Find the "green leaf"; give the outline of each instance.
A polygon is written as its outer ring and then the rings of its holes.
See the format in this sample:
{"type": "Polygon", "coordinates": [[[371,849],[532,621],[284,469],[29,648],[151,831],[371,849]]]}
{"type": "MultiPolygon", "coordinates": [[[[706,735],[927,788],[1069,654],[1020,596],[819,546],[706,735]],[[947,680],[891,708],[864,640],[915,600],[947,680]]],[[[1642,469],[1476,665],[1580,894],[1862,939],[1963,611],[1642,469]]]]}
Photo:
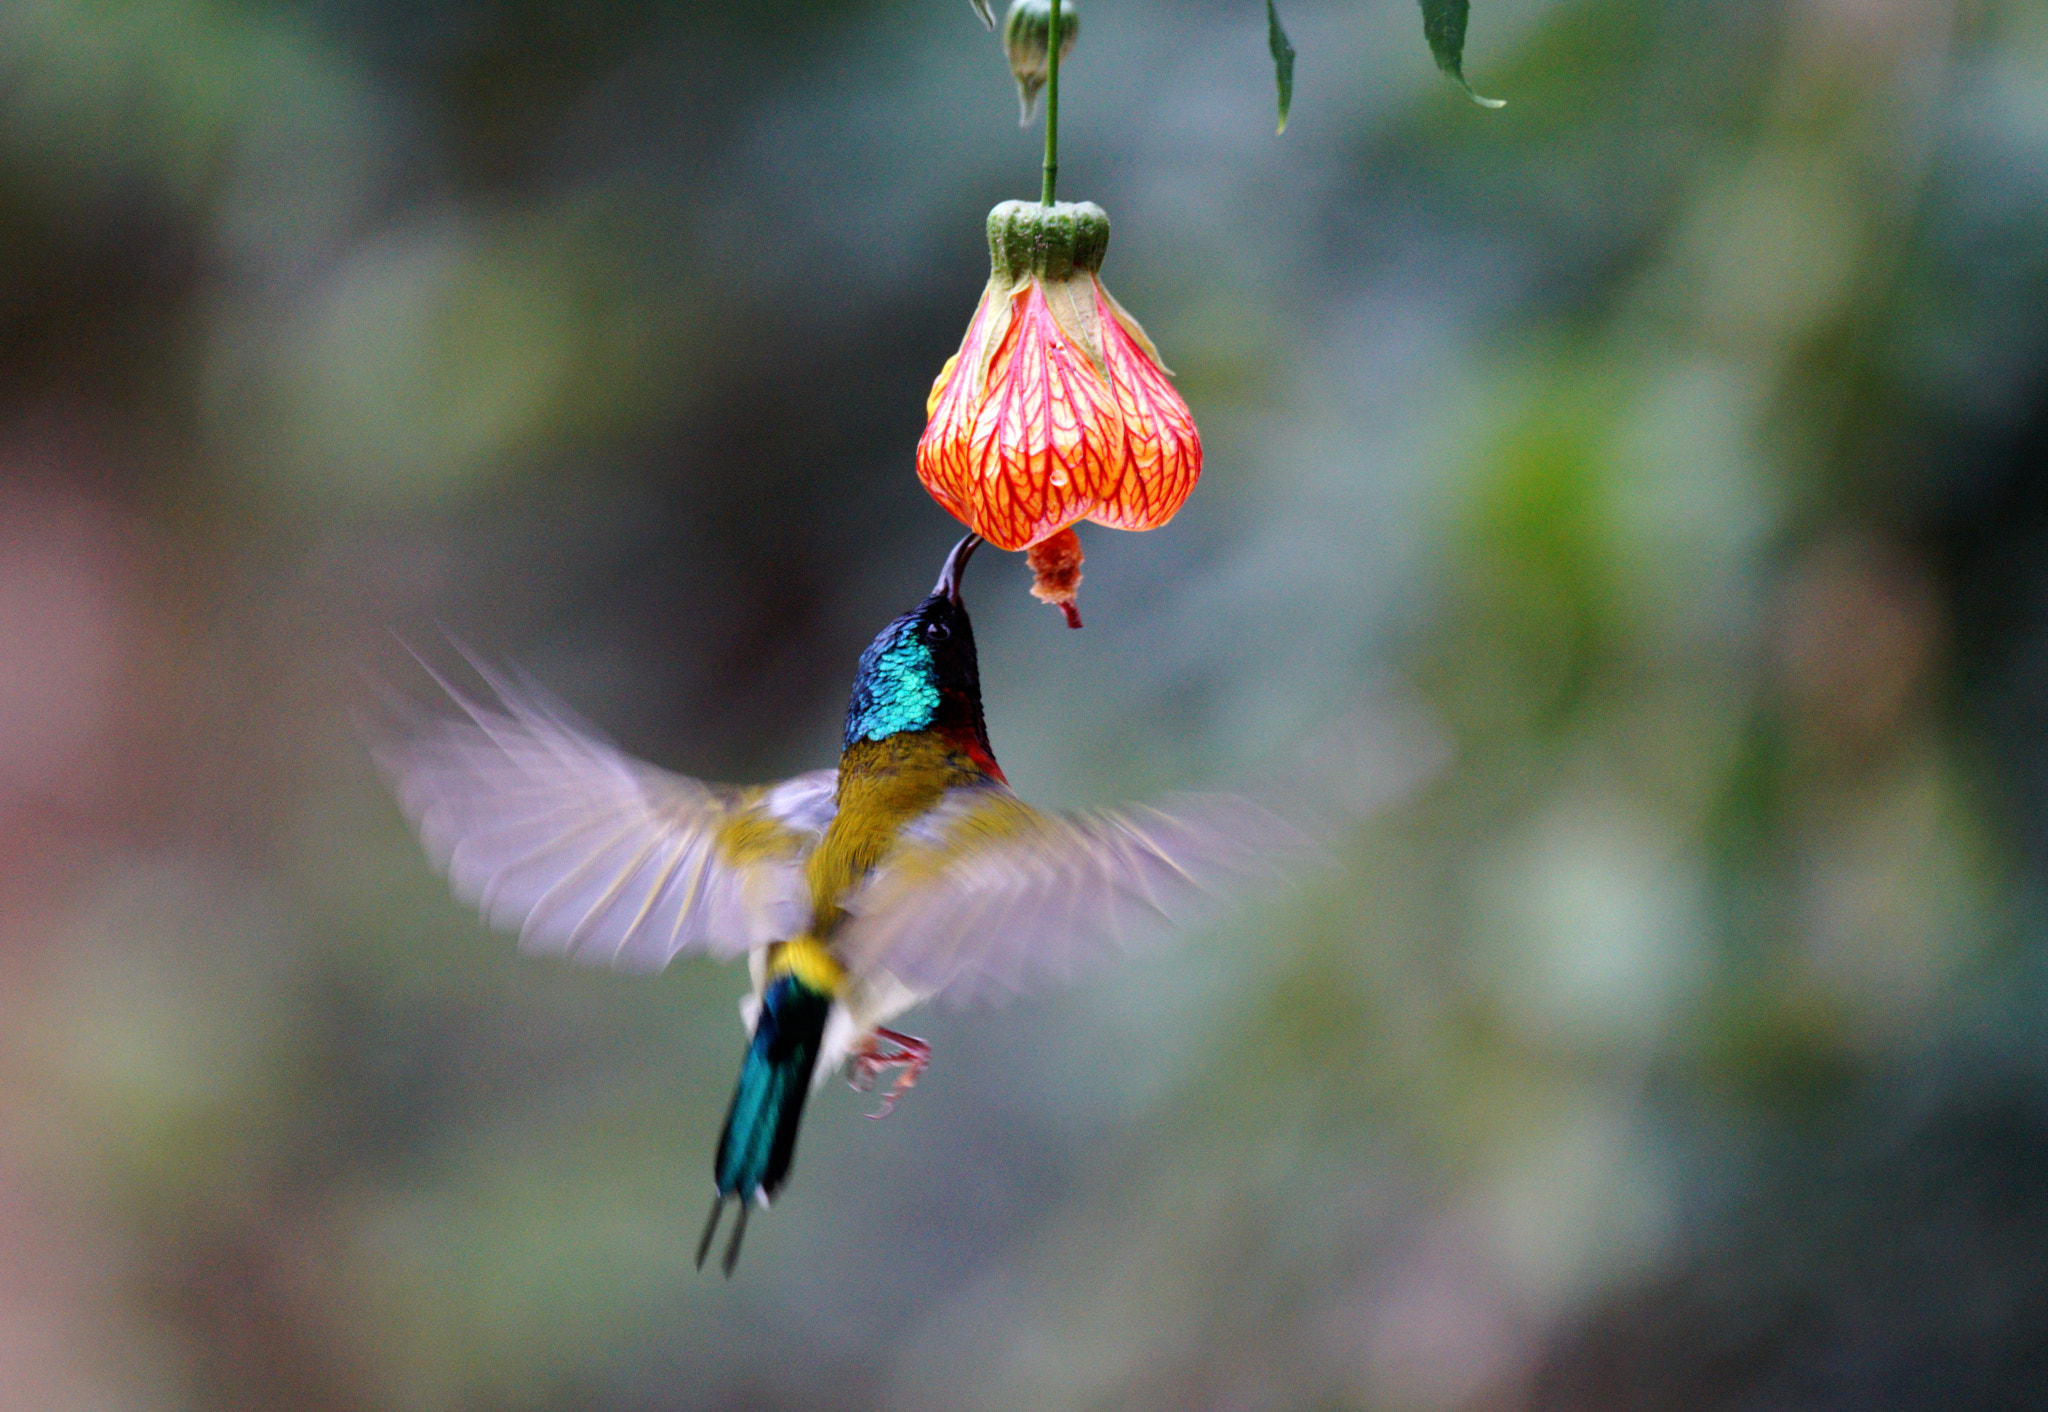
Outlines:
{"type": "Polygon", "coordinates": [[[995,20],[988,0],[968,0],[971,6],[986,28],[993,30],[995,26],[995,20]]]}
{"type": "Polygon", "coordinates": [[[1463,55],[1469,11],[1469,0],[1420,0],[1425,37],[1440,69],[1477,105],[1489,108],[1505,107],[1505,101],[1483,97],[1472,88],[1463,74],[1463,55]]]}
{"type": "Polygon", "coordinates": [[[1283,28],[1273,0],[1267,0],[1267,11],[1269,26],[1269,49],[1274,62],[1278,97],[1278,123],[1275,135],[1284,134],[1291,104],[1293,80],[1293,68],[1296,54],[1283,28]]]}

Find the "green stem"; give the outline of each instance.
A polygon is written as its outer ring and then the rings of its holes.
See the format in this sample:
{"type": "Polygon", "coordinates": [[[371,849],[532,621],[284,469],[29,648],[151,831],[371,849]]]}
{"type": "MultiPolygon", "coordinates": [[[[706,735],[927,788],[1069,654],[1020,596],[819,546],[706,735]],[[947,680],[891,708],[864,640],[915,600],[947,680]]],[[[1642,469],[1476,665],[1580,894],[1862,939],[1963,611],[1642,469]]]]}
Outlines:
{"type": "Polygon", "coordinates": [[[1054,205],[1057,170],[1057,143],[1060,53],[1061,45],[1061,0],[1051,0],[1047,34],[1048,52],[1042,204],[1048,206],[1054,205]]]}

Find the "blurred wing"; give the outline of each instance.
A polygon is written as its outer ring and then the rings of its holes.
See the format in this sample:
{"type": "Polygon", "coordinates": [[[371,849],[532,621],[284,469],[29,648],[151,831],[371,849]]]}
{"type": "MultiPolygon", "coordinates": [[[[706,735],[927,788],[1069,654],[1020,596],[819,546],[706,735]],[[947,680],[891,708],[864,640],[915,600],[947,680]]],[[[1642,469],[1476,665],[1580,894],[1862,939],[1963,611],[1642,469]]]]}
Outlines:
{"type": "Polygon", "coordinates": [[[847,905],[851,917],[835,943],[855,975],[883,970],[915,990],[940,993],[956,1002],[1001,998],[1069,978],[1091,959],[1203,922],[1225,908],[1236,887],[1316,854],[1309,836],[1256,802],[1230,795],[1172,796],[1160,806],[1059,814],[1036,811],[1004,789],[956,790],[913,828],[902,848],[847,905]]]}
{"type": "Polygon", "coordinates": [[[769,787],[743,791],[711,786],[631,759],[534,691],[515,688],[478,665],[498,701],[481,703],[436,676],[464,714],[413,720],[376,751],[399,802],[458,898],[478,907],[492,924],[518,931],[525,949],[633,969],[657,969],[686,949],[726,958],[796,933],[810,920],[802,863],[835,811],[836,769],[811,772],[769,787]]]}

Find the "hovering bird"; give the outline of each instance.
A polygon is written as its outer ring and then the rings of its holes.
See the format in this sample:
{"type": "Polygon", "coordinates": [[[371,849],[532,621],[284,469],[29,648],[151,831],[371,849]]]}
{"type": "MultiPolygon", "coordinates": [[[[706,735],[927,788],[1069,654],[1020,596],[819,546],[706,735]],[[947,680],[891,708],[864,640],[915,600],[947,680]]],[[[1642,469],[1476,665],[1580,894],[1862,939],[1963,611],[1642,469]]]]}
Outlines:
{"type": "Polygon", "coordinates": [[[753,987],[741,1010],[750,1038],[714,1160],[715,1196],[696,1259],[701,1268],[728,1200],[739,1208],[722,1267],[731,1276],[752,1205],[767,1206],[788,1176],[807,1093],[844,1063],[857,1089],[900,1069],[882,1112],[923,1073],[929,1047],[884,1025],[929,996],[971,1002],[1068,976],[1076,962],[1163,924],[1185,923],[1222,887],[1312,848],[1303,832],[1264,807],[1233,795],[1185,795],[1164,807],[1053,814],[1024,804],[1008,785],[986,734],[974,637],[961,594],[961,573],[981,539],[970,534],[953,548],[930,595],[884,628],[859,659],[838,765],[758,788],[714,786],[631,759],[544,698],[473,662],[496,700],[477,698],[442,680],[462,715],[414,720],[379,751],[399,801],[455,892],[497,925],[518,929],[525,949],[627,968],[657,969],[685,951],[749,959],[753,987]]]}

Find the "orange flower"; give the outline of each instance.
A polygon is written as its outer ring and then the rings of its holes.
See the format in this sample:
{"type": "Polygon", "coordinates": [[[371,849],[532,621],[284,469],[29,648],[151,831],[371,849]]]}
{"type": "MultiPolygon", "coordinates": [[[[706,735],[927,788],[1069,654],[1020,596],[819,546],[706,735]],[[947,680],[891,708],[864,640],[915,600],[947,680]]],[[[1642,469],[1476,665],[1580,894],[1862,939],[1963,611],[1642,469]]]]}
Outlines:
{"type": "Polygon", "coordinates": [[[1012,203],[997,205],[987,222],[993,272],[959,351],[942,368],[928,402],[928,424],[916,453],[920,480],[945,508],[995,546],[1010,550],[1045,546],[1034,558],[1040,596],[1061,606],[1078,627],[1073,601],[1081,555],[1070,526],[1083,519],[1125,530],[1155,529],[1176,514],[1200,475],[1201,446],[1193,420],[1142,329],[1104,288],[1097,274],[1108,240],[1107,214],[1091,203],[1012,203]]]}

